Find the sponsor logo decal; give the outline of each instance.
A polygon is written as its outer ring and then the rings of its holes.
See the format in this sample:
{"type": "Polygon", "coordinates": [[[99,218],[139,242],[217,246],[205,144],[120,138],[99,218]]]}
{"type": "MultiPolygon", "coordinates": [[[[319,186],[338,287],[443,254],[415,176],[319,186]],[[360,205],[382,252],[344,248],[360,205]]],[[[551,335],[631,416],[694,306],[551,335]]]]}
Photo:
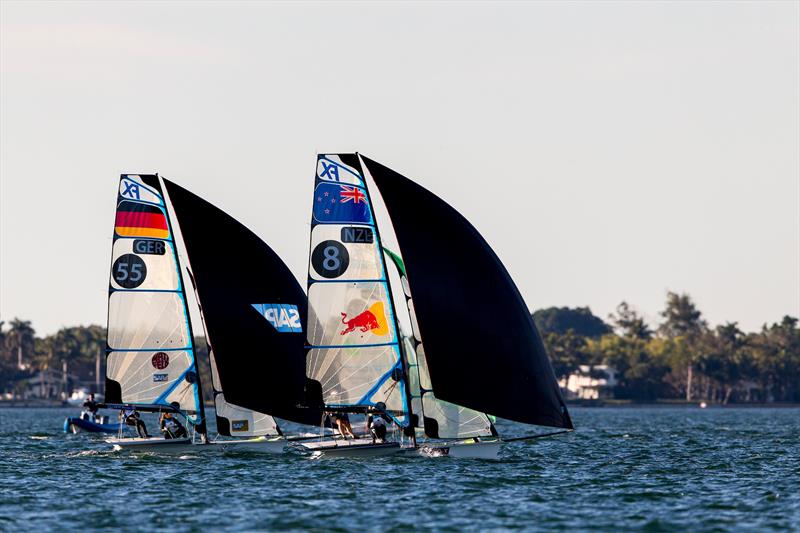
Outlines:
{"type": "Polygon", "coordinates": [[[335,278],[341,276],[347,269],[349,265],[349,254],[344,245],[337,241],[333,240],[326,240],[317,245],[314,249],[311,255],[311,263],[315,271],[324,278],[335,278]]]}
{"type": "Polygon", "coordinates": [[[269,322],[275,330],[282,333],[287,332],[302,333],[302,326],[300,320],[299,312],[296,305],[286,304],[252,304],[253,308],[269,322]]]}
{"type": "Polygon", "coordinates": [[[153,367],[159,370],[165,369],[169,364],[169,357],[167,353],[163,352],[158,352],[152,356],[151,362],[153,367]]]}
{"type": "Polygon", "coordinates": [[[232,420],[231,423],[231,431],[235,431],[242,432],[249,430],[249,425],[248,420],[232,420]]]}
{"type": "Polygon", "coordinates": [[[158,374],[153,374],[153,382],[166,382],[168,379],[168,374],[164,373],[160,373],[158,374]]]}
{"type": "Polygon", "coordinates": [[[389,331],[388,324],[385,314],[383,302],[376,302],[366,310],[348,320],[346,313],[342,313],[342,323],[347,327],[339,333],[345,335],[357,330],[363,333],[370,332],[375,335],[380,336],[386,335],[389,331]]]}
{"type": "Polygon", "coordinates": [[[140,194],[139,185],[131,181],[123,180],[124,189],[121,194],[122,196],[127,198],[139,200],[140,198],[140,194]]]}
{"type": "Polygon", "coordinates": [[[147,273],[147,269],[144,260],[134,254],[123,254],[116,260],[112,266],[112,275],[117,284],[126,289],[132,289],[141,285],[145,280],[147,273]]]}
{"type": "Polygon", "coordinates": [[[133,251],[138,254],[149,255],[165,255],[165,244],[163,241],[143,239],[135,239],[133,242],[133,251]]]}

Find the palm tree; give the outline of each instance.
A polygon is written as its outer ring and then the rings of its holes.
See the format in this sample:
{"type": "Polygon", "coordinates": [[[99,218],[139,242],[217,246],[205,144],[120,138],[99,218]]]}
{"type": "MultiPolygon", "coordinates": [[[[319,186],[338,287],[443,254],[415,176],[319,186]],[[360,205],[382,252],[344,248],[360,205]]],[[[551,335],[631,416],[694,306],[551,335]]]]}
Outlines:
{"type": "Polygon", "coordinates": [[[30,358],[34,350],[35,331],[32,327],[30,321],[25,321],[15,318],[10,322],[10,329],[5,340],[9,349],[17,351],[17,366],[20,370],[25,368],[23,356],[27,354],[30,358]]]}

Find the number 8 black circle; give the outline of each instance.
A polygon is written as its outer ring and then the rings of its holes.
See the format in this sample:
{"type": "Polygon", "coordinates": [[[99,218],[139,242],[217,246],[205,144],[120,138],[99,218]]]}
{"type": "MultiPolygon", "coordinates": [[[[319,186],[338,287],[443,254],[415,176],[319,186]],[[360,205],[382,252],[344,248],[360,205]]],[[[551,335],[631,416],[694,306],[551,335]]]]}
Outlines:
{"type": "Polygon", "coordinates": [[[126,289],[132,289],[141,285],[144,281],[147,274],[147,270],[145,262],[138,256],[134,254],[124,254],[115,261],[112,267],[112,275],[117,284],[126,289]]]}
{"type": "Polygon", "coordinates": [[[314,269],[319,275],[325,278],[335,278],[341,276],[347,269],[349,265],[349,253],[343,244],[334,240],[326,240],[318,244],[314,249],[311,256],[311,262],[314,269]]]}

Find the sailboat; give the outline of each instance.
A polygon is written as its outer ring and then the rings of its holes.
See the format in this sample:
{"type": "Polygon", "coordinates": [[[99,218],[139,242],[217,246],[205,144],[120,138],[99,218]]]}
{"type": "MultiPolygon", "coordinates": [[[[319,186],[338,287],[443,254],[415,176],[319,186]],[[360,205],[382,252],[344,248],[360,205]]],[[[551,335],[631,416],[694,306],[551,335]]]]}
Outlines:
{"type": "Polygon", "coordinates": [[[308,313],[305,292],[280,257],[252,231],[220,209],[170,180],[162,178],[179,227],[190,265],[189,278],[194,287],[209,351],[218,435],[225,437],[211,441],[226,451],[281,452],[288,442],[273,415],[302,424],[317,425],[322,417],[318,411],[300,406],[305,400],[305,348],[302,325],[308,313]]]}
{"type": "Polygon", "coordinates": [[[123,438],[108,439],[116,448],[152,451],[185,450],[196,443],[196,433],[204,447],[191,450],[209,450],[281,453],[288,443],[272,414],[301,423],[317,424],[321,414],[311,409],[300,407],[305,395],[305,349],[300,321],[306,316],[306,295],[284,263],[262,240],[226,213],[178,185],[156,175],[123,175],[120,184],[114,242],[109,307],[109,344],[107,380],[107,407],[122,409],[133,407],[140,411],[174,412],[185,417],[194,431],[185,439],[123,438]],[[186,268],[200,311],[209,354],[218,436],[214,441],[208,441],[193,333],[171,214],[175,216],[192,269],[186,268]]]}
{"type": "Polygon", "coordinates": [[[392,420],[412,436],[419,427],[433,443],[411,444],[422,453],[471,457],[495,457],[502,442],[487,414],[523,423],[571,430],[573,426],[544,347],[525,302],[503,264],[477,230],[463,216],[433,193],[385,166],[358,154],[319,155],[318,159],[310,256],[309,303],[317,322],[309,315],[309,376],[322,384],[322,399],[325,407],[392,409],[370,394],[381,389],[388,376],[397,380],[394,413],[403,413],[392,420]],[[402,283],[414,332],[413,340],[400,350],[397,321],[377,226],[362,168],[368,170],[386,206],[402,255],[402,283]],[[360,336],[352,342],[335,338],[335,313],[342,312],[343,337],[356,330],[360,336]],[[373,386],[365,395],[353,394],[353,382],[368,383],[372,377],[373,386]],[[371,242],[371,247],[356,246],[371,242]],[[350,379],[335,379],[342,374],[350,379]]]}
{"type": "Polygon", "coordinates": [[[182,451],[190,448],[197,435],[206,440],[205,416],[191,324],[186,304],[186,294],[171,224],[158,176],[125,174],[119,180],[109,284],[106,361],[105,407],[119,410],[134,409],[140,412],[174,413],[185,418],[190,428],[185,438],[166,439],[159,437],[125,437],[121,427],[118,436],[106,440],[115,450],[164,451],[182,451]]]}
{"type": "Polygon", "coordinates": [[[352,439],[322,439],[317,442],[304,443],[304,447],[326,456],[374,456],[398,453],[402,444],[413,446],[414,433],[412,427],[406,365],[402,353],[392,295],[373,209],[357,157],[353,154],[330,154],[317,156],[309,252],[307,342],[306,375],[308,379],[305,404],[317,407],[333,415],[366,414],[385,417],[400,434],[400,439],[389,439],[385,442],[373,442],[371,437],[352,439]]]}

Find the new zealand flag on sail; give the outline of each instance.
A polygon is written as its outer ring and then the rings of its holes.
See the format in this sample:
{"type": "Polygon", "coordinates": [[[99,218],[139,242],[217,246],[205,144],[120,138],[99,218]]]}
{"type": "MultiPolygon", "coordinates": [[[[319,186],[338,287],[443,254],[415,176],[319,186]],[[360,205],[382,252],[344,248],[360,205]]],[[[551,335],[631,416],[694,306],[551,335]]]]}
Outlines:
{"type": "Polygon", "coordinates": [[[371,223],[370,207],[364,190],[355,186],[340,185],[333,183],[319,183],[315,189],[313,214],[316,221],[326,223],[371,223]]]}

